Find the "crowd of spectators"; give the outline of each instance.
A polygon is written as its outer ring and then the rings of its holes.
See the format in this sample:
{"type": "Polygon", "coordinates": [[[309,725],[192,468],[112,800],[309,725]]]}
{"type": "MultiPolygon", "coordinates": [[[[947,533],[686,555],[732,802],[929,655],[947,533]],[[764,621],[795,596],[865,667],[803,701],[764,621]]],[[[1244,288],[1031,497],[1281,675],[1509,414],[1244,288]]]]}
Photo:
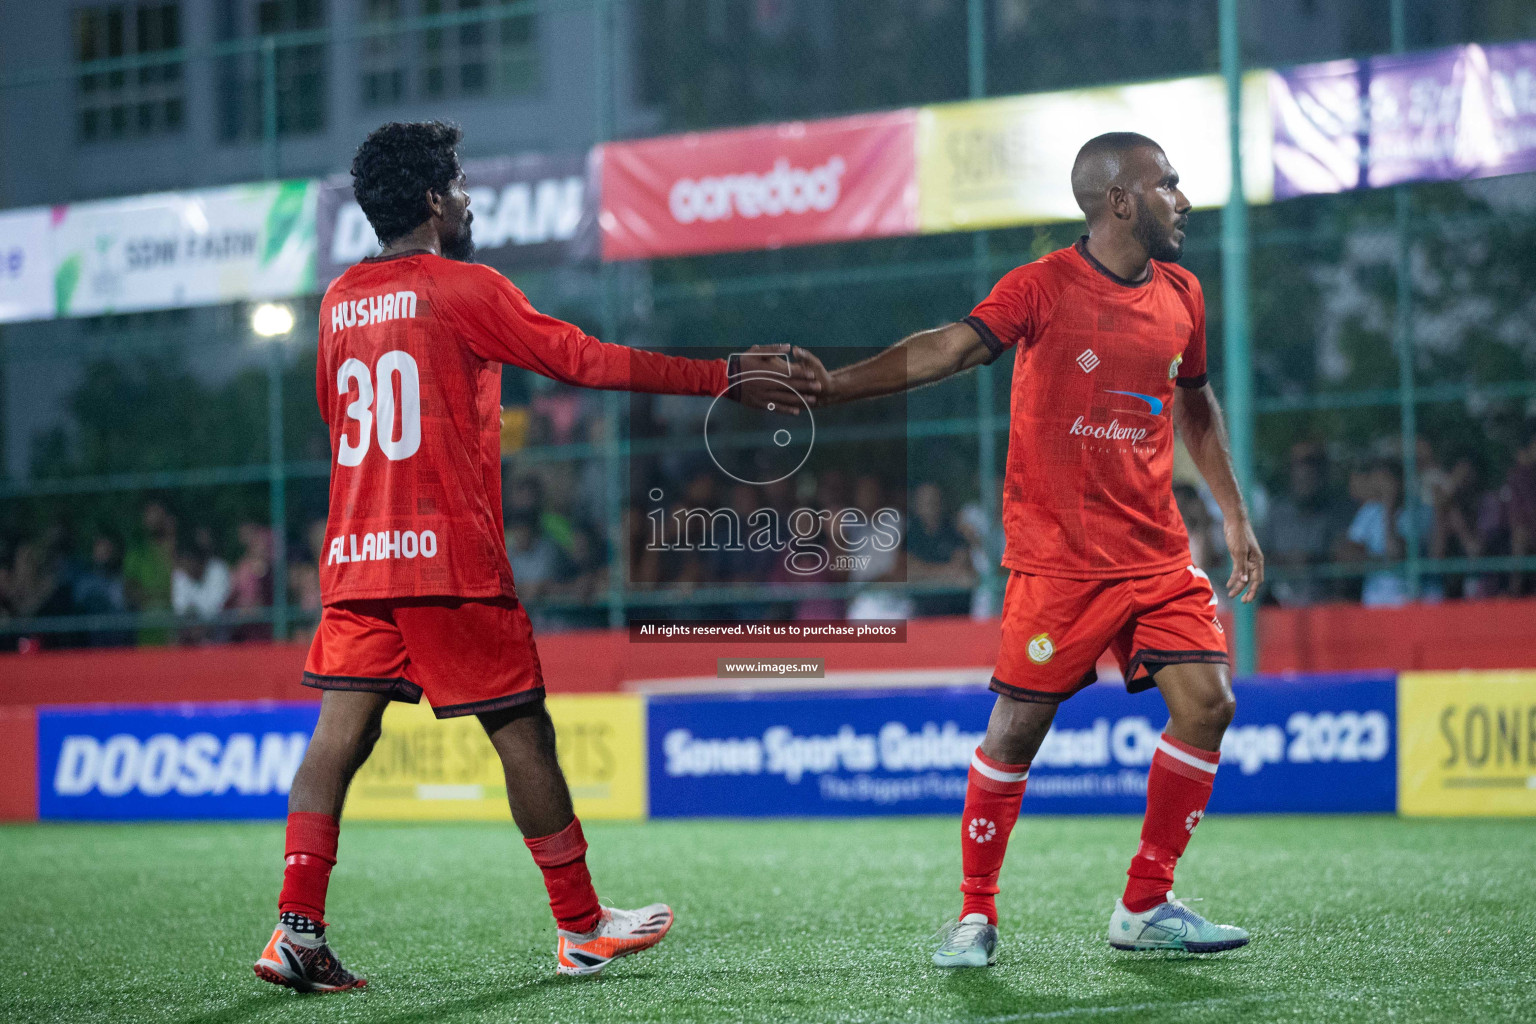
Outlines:
{"type": "MultiPolygon", "coordinates": [[[[952,491],[929,479],[910,485],[869,472],[802,474],[765,486],[726,483],[696,463],[660,458],[634,483],[620,555],[633,613],[642,617],[857,618],[997,614],[1000,530],[978,501],[955,502],[952,491]],[[770,515],[778,533],[768,545],[751,545],[755,516],[770,515]],[[880,544],[880,510],[899,545],[880,544]],[[853,513],[835,532],[831,525],[840,513],[853,513]],[[794,582],[836,586],[784,588],[794,582]]],[[[1399,568],[1414,536],[1422,560],[1536,555],[1536,440],[1535,435],[1516,449],[1508,471],[1486,480],[1471,457],[1443,458],[1428,439],[1417,446],[1415,493],[1405,493],[1401,458],[1389,440],[1341,466],[1322,443],[1299,442],[1289,452],[1280,486],[1261,491],[1253,505],[1271,576],[1263,600],[1289,606],[1344,600],[1379,606],[1410,600],[1409,582],[1399,568]]],[[[225,528],[177,517],[163,501],[149,500],[128,536],[103,531],[81,538],[60,524],[0,545],[0,619],[34,619],[64,625],[6,639],[21,648],[227,642],[271,637],[275,547],[270,526],[252,521],[225,528]]],[[[518,588],[540,629],[607,626],[612,562],[604,505],[607,483],[603,459],[525,464],[508,472],[505,496],[506,547],[518,588]]],[[[1468,599],[1536,594],[1536,573],[1503,566],[1453,566],[1454,572],[1426,568],[1420,575],[1419,600],[1468,599]]],[[[293,623],[312,626],[320,610],[318,566],[325,550],[325,521],[317,520],[289,540],[285,583],[293,623]]],[[[1179,482],[1174,497],[1189,529],[1192,559],[1217,580],[1226,560],[1220,513],[1198,482],[1179,482]]],[[[566,441],[600,441],[604,428],[569,419],[566,441]]]]}
{"type": "MultiPolygon", "coordinates": [[[[1384,439],[1370,456],[1340,470],[1320,443],[1298,443],[1288,452],[1286,484],[1262,509],[1260,538],[1275,577],[1268,589],[1269,599],[1291,606],[1334,600],[1357,600],[1372,607],[1402,604],[1410,598],[1409,582],[1402,572],[1390,569],[1370,570],[1369,562],[1402,563],[1415,543],[1420,559],[1481,559],[1536,554],[1536,438],[1535,434],[1515,450],[1511,464],[1500,479],[1486,480],[1471,456],[1444,458],[1427,438],[1418,440],[1413,467],[1417,482],[1415,493],[1405,493],[1402,456],[1390,439],[1384,439]],[[1317,570],[1330,563],[1336,567],[1332,572],[1317,570]]],[[[1536,594],[1536,574],[1517,571],[1422,572],[1419,600],[1470,599],[1536,594]]]]}
{"type": "Polygon", "coordinates": [[[58,619],[78,616],[66,631],[44,630],[17,638],[20,651],[49,647],[218,642],[270,638],[271,626],[265,620],[273,597],[272,531],[262,524],[242,523],[236,528],[234,550],[227,553],[210,526],[180,521],[163,502],[144,503],[137,528],[127,539],[106,530],[91,536],[82,556],[66,528],[57,524],[15,543],[10,550],[0,549],[0,619],[58,619]]]}

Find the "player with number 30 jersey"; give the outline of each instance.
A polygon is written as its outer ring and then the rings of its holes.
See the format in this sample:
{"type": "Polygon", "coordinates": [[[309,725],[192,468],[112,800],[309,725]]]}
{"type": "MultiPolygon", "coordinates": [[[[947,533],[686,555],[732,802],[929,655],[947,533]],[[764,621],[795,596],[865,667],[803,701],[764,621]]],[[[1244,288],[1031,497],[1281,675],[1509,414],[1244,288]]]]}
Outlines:
{"type": "Polygon", "coordinates": [[[630,911],[600,907],[585,863],[586,846],[556,754],[542,672],[527,615],[517,595],[503,539],[500,458],[500,400],[503,363],[581,387],[729,398],[761,408],[799,409],[794,395],[815,390],[808,354],[798,369],[788,345],[708,361],[667,356],[599,342],[574,326],[536,312],[520,290],[494,270],[472,264],[471,213],[456,149],[462,133],[453,124],[388,123],[367,137],[353,162],[354,193],[384,250],[349,269],[328,289],[321,306],[316,387],[333,454],[327,536],[320,570],[323,608],[302,681],[324,691],[318,725],[291,785],[279,922],[253,969],[261,979],[303,991],[336,992],[366,984],[340,964],[325,940],[325,902],[347,788],[377,739],[388,702],[428,700],[439,717],[476,714],[503,765],[512,815],[544,877],[557,928],[557,971],[567,974],[595,974],[614,959],[653,947],[672,925],[672,910],[660,903],[630,911]]]}

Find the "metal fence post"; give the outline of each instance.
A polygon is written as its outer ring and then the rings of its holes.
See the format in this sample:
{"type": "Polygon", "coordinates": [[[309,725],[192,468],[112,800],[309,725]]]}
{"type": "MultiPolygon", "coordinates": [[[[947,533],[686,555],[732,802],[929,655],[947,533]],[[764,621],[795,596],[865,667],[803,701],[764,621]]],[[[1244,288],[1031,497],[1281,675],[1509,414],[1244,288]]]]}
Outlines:
{"type": "MultiPolygon", "coordinates": [[[[1410,599],[1417,600],[1422,593],[1421,560],[1423,541],[1418,505],[1420,497],[1417,458],[1416,393],[1413,329],[1411,201],[1409,186],[1397,185],[1394,190],[1395,264],[1394,350],[1398,360],[1398,391],[1401,439],[1401,462],[1403,481],[1402,508],[1407,512],[1405,544],[1406,580],[1410,599]]],[[[1406,16],[1404,0],[1390,0],[1391,52],[1402,53],[1406,48],[1406,16]]]]}
{"type": "Polygon", "coordinates": [[[261,41],[260,51],[262,111],[262,169],[263,177],[270,180],[279,176],[276,48],[276,40],[271,36],[264,36],[261,41]]]}
{"type": "Polygon", "coordinates": [[[269,339],[268,380],[269,454],[269,509],[272,534],[271,567],[273,592],[272,601],[273,638],[278,641],[287,640],[289,612],[288,604],[285,467],[284,463],[283,388],[284,350],[283,335],[269,339]]]}
{"type": "MultiPolygon", "coordinates": [[[[1249,224],[1242,172],[1242,58],[1238,0],[1221,0],[1219,14],[1220,65],[1227,87],[1231,189],[1222,216],[1222,279],[1225,373],[1225,400],[1234,466],[1240,488],[1246,498],[1254,485],[1254,449],[1253,377],[1249,317],[1249,224]]],[[[1257,664],[1256,614],[1254,605],[1238,603],[1235,610],[1235,640],[1238,675],[1254,674],[1257,664]]]]}
{"type": "MultiPolygon", "coordinates": [[[[993,537],[992,524],[1002,523],[995,484],[997,477],[997,444],[993,427],[994,407],[994,370],[989,364],[977,368],[975,379],[977,406],[978,476],[978,498],[988,522],[988,541],[993,537]]],[[[986,93],[987,0],[968,0],[968,94],[972,100],[984,98],[986,93]]],[[[986,231],[976,231],[972,236],[973,281],[972,296],[974,302],[980,302],[990,290],[990,238],[986,231]]],[[[979,586],[990,594],[996,590],[998,570],[993,551],[989,550],[979,586]]]]}
{"type": "MultiPolygon", "coordinates": [[[[604,451],[605,519],[610,540],[608,594],[608,623],[611,628],[623,627],[626,619],[626,543],[624,495],[626,477],[622,454],[627,425],[624,421],[625,397],[618,392],[604,392],[603,408],[607,426],[604,451]]],[[[609,140],[615,131],[613,56],[614,48],[613,0],[594,0],[595,42],[594,94],[596,141],[599,145],[609,140]]],[[[619,321],[613,266],[601,261],[598,270],[600,294],[600,331],[604,341],[619,343],[619,321]]]]}

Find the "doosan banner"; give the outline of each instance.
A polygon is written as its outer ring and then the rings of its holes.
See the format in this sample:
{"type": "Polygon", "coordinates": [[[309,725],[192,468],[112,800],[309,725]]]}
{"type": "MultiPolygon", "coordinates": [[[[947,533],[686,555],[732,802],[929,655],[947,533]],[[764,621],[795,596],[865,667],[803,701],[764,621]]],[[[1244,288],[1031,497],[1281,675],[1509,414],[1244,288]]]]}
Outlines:
{"type": "MultiPolygon", "coordinates": [[[[589,186],[586,154],[530,155],[465,161],[463,166],[478,260],[503,271],[576,262],[596,257],[596,199],[589,186]]],[[[326,180],[320,188],[316,214],[318,243],[318,282],[323,287],[357,261],[379,254],[379,247],[374,232],[354,197],[350,175],[339,175],[326,180]]]]}
{"type": "MultiPolygon", "coordinates": [[[[782,694],[722,697],[653,697],[649,707],[650,797],[653,817],[912,814],[960,812],[972,753],[984,734],[994,695],[972,686],[939,689],[782,694]]],[[[1392,812],[1396,802],[1395,682],[1389,677],[1243,681],[1237,685],[1238,715],[1222,746],[1223,760],[1211,806],[1218,813],[1392,812]]],[[[1063,704],[1031,768],[1024,813],[1142,813],[1148,768],[1168,714],[1156,694],[1129,695],[1117,683],[1090,686],[1063,704]]]]}
{"type": "Polygon", "coordinates": [[[598,149],[603,259],[618,260],[779,247],[909,234],[917,230],[917,189],[915,163],[916,110],[903,111],[608,144],[598,149]]]}
{"type": "Polygon", "coordinates": [[[317,703],[268,703],[254,704],[223,703],[130,707],[39,708],[37,715],[38,815],[40,819],[133,820],[204,818],[231,819],[281,819],[286,812],[287,795],[318,718],[317,703]]]}
{"type": "Polygon", "coordinates": [[[52,227],[53,289],[57,316],[77,316],[297,296],[314,291],[314,211],[316,182],[292,180],[74,204],[59,208],[52,227]]]}

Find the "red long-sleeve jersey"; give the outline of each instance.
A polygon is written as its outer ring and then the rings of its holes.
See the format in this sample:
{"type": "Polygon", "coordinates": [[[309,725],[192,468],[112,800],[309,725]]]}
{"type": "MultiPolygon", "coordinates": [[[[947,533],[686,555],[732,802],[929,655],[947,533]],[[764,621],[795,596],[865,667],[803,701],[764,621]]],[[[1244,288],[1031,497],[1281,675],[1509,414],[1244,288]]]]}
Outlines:
{"type": "Polygon", "coordinates": [[[712,396],[727,390],[727,363],[668,356],[600,342],[575,327],[537,312],[518,288],[494,270],[421,252],[363,261],[347,270],[329,288],[321,304],[316,384],[318,405],[329,430],[333,457],[326,547],[320,567],[322,598],[326,605],[346,600],[438,596],[481,598],[515,594],[503,533],[500,461],[501,364],[514,365],[566,383],[592,388],[712,396]]]}

